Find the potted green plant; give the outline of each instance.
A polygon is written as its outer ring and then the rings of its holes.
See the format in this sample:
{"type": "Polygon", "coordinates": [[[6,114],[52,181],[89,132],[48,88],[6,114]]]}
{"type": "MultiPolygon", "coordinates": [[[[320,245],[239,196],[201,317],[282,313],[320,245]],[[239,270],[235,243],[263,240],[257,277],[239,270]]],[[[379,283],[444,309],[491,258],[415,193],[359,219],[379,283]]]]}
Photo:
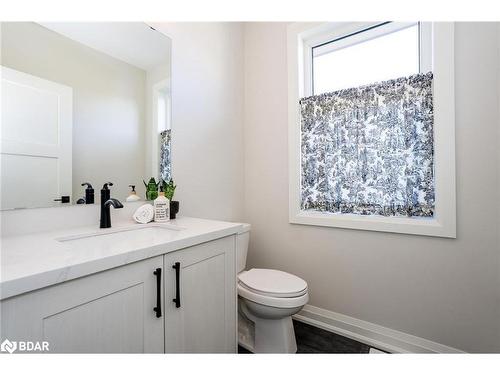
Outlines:
{"type": "Polygon", "coordinates": [[[164,192],[165,192],[165,196],[170,202],[170,219],[175,219],[176,215],[179,211],[179,201],[174,201],[173,198],[175,192],[176,186],[173,181],[173,179],[171,179],[167,184],[164,180],[163,182],[164,192]]]}
{"type": "Polygon", "coordinates": [[[147,183],[143,180],[146,190],[146,200],[153,201],[158,197],[158,188],[160,184],[160,180],[157,184],[154,177],[151,177],[148,183],[147,183]]]}

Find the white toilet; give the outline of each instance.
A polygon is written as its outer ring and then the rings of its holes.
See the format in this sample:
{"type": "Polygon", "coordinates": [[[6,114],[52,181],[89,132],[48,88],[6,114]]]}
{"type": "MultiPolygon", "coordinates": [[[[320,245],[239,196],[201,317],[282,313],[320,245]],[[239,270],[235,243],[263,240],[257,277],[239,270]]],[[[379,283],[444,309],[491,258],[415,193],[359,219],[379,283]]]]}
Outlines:
{"type": "Polygon", "coordinates": [[[270,269],[252,269],[245,271],[246,262],[250,231],[250,224],[243,224],[243,228],[237,237],[237,242],[238,302],[238,333],[239,345],[254,353],[295,353],[297,349],[293,325],[291,316],[300,311],[309,300],[307,285],[305,281],[298,277],[282,271],[270,269]]]}

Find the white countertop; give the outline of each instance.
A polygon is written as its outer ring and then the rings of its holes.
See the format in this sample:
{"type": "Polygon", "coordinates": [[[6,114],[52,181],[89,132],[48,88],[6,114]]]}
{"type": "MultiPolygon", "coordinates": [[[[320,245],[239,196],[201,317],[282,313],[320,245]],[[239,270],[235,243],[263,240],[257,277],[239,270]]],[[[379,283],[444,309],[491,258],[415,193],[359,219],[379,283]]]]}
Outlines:
{"type": "Polygon", "coordinates": [[[132,219],[118,222],[108,229],[100,229],[95,226],[90,226],[5,237],[1,238],[0,299],[8,298],[16,295],[109,269],[170,252],[237,233],[241,228],[242,224],[185,217],[181,217],[168,222],[166,226],[176,226],[181,230],[170,230],[126,231],[130,227],[155,227],[159,223],[137,224],[132,219]],[[105,233],[114,233],[120,231],[119,241],[110,236],[94,237],[88,240],[93,241],[100,237],[99,246],[87,246],[92,242],[80,241],[60,241],[71,236],[100,232],[105,233]]]}

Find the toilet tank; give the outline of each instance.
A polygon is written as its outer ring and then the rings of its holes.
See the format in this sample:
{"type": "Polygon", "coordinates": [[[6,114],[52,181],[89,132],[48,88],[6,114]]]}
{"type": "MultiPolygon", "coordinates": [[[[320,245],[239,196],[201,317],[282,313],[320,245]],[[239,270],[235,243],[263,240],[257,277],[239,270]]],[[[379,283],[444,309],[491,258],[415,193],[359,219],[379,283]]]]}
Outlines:
{"type": "Polygon", "coordinates": [[[237,267],[236,272],[239,273],[244,270],[245,270],[249,240],[251,225],[243,223],[241,230],[237,233],[236,238],[236,249],[237,267]]]}

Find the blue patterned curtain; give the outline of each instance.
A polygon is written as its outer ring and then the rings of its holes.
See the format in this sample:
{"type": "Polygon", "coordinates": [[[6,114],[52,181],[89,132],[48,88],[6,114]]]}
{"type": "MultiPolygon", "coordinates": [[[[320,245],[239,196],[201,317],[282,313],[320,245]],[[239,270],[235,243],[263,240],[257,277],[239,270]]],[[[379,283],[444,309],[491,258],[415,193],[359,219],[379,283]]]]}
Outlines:
{"type": "Polygon", "coordinates": [[[171,180],[171,130],[169,129],[161,132],[160,135],[160,143],[159,147],[160,151],[159,174],[159,178],[167,182],[171,180]]]}
{"type": "Polygon", "coordinates": [[[301,210],[368,215],[433,217],[434,213],[434,174],[432,73],[410,76],[356,88],[352,88],[300,99],[301,115],[301,210]]]}

